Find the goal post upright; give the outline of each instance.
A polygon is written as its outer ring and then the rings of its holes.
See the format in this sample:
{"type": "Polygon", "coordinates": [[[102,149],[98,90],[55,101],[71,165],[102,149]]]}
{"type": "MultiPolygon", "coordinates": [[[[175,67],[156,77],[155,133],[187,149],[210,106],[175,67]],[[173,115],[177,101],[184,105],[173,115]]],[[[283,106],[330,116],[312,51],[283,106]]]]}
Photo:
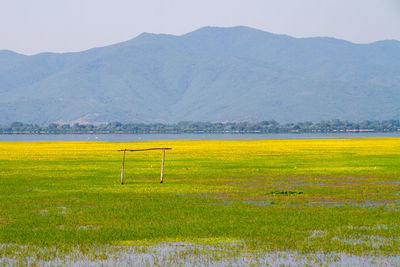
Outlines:
{"type": "Polygon", "coordinates": [[[125,155],[126,151],[124,149],[122,162],[121,177],[121,184],[123,184],[124,172],[124,167],[125,155]]]}
{"type": "Polygon", "coordinates": [[[163,147],[162,152],[162,157],[161,172],[161,176],[160,183],[163,183],[163,178],[164,168],[165,154],[165,150],[163,147]]]}

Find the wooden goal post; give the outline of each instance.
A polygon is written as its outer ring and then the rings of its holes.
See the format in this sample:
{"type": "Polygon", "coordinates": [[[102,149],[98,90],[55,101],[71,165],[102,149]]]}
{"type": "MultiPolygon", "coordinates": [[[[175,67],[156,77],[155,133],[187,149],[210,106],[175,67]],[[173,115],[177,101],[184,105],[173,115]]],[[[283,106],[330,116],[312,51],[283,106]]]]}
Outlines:
{"type": "Polygon", "coordinates": [[[124,172],[125,153],[128,152],[148,151],[151,150],[162,150],[162,157],[161,172],[161,176],[160,183],[163,183],[164,168],[165,154],[165,150],[170,150],[173,148],[168,148],[162,147],[164,148],[156,148],[138,149],[122,149],[117,151],[123,152],[122,166],[121,175],[121,184],[123,184],[124,172]]]}

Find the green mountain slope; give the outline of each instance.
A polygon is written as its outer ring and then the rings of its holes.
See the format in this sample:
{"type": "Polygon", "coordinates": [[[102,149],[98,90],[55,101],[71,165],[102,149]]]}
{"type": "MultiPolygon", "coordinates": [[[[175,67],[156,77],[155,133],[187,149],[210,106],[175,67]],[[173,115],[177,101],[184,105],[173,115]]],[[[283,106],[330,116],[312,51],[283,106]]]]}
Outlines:
{"type": "Polygon", "coordinates": [[[335,118],[352,120],[400,118],[400,41],[382,41],[365,45],[356,44],[331,38],[294,38],[283,35],[277,35],[246,27],[222,28],[206,27],[182,36],[144,33],[129,41],[109,46],[76,53],[46,53],[30,56],[25,56],[8,51],[0,51],[0,125],[16,121],[44,124],[52,122],[106,122],[110,121],[133,122],[173,122],[185,120],[214,121],[266,120],[273,119],[280,121],[316,121],[335,118]]]}

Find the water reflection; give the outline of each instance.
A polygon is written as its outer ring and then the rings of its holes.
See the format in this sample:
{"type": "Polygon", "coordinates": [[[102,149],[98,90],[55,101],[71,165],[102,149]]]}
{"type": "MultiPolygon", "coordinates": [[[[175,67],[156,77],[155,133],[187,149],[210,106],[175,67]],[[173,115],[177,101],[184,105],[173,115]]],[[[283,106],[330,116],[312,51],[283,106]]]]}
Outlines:
{"type": "Polygon", "coordinates": [[[314,134],[193,134],[116,134],[77,134],[55,135],[0,135],[0,141],[112,141],[116,142],[139,141],[162,140],[246,140],[269,139],[291,139],[314,138],[351,138],[374,137],[400,137],[400,132],[394,132],[392,133],[334,133],[320,134],[322,133],[314,134]]]}

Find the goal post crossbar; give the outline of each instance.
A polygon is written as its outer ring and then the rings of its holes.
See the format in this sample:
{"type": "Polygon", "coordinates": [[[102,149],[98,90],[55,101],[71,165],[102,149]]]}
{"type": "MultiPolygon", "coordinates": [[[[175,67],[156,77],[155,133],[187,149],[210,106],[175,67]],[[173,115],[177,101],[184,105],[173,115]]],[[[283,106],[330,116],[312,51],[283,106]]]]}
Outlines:
{"type": "Polygon", "coordinates": [[[122,149],[117,151],[127,151],[131,152],[140,151],[157,150],[170,150],[173,148],[149,148],[145,149],[122,149]]]}

